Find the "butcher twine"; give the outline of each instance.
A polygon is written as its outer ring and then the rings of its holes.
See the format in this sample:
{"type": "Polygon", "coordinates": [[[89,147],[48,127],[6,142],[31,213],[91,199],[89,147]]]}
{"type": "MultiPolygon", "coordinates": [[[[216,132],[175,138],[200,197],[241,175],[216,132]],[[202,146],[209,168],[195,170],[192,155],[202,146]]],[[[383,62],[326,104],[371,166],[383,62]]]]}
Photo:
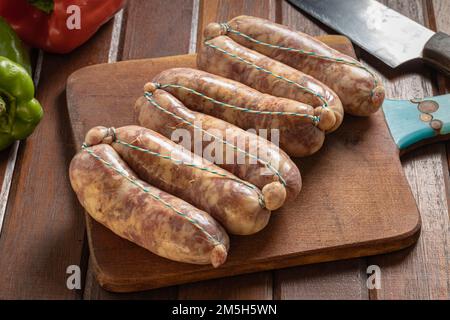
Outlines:
{"type": "Polygon", "coordinates": [[[221,177],[226,178],[244,185],[245,186],[254,191],[258,194],[259,203],[264,209],[265,205],[264,200],[262,195],[258,188],[252,184],[245,181],[217,171],[207,167],[203,167],[194,163],[189,163],[179,160],[175,159],[171,156],[162,154],[151,150],[139,147],[121,140],[117,138],[114,128],[110,128],[114,133],[112,134],[113,140],[112,142],[115,142],[122,145],[135,150],[158,157],[168,160],[170,160],[179,165],[190,167],[213,174],[221,177]]]}
{"type": "Polygon", "coordinates": [[[214,246],[224,244],[214,237],[201,226],[197,220],[190,217],[173,206],[160,197],[156,194],[152,193],[148,188],[144,186],[135,179],[129,175],[125,170],[121,170],[116,167],[111,163],[105,160],[98,155],[85,143],[82,144],[82,150],[85,150],[88,154],[94,158],[99,161],[107,167],[113,170],[122,176],[140,189],[145,193],[150,195],[154,199],[173,211],[178,215],[185,219],[192,224],[197,228],[210,240],[214,243],[214,246]]]}
{"type": "Polygon", "coordinates": [[[258,114],[265,115],[278,115],[297,116],[307,118],[311,120],[316,127],[320,121],[320,117],[304,113],[290,112],[280,111],[276,111],[256,110],[237,106],[222,102],[215,99],[193,89],[182,85],[170,84],[166,84],[154,83],[156,87],[161,89],[170,88],[182,89],[201,97],[217,105],[235,110],[242,111],[242,112],[258,114]]]}
{"type": "Polygon", "coordinates": [[[219,51],[236,59],[254,68],[259,71],[266,73],[276,78],[287,82],[298,87],[302,90],[311,94],[319,98],[323,103],[322,108],[328,108],[328,103],[326,99],[320,94],[304,86],[303,86],[296,82],[286,78],[271,71],[257,65],[235,54],[229,52],[217,46],[205,41],[205,45],[219,51]]]}
{"type": "Polygon", "coordinates": [[[240,36],[251,42],[261,45],[276,49],[293,52],[325,60],[332,61],[339,63],[348,65],[359,68],[367,72],[373,77],[374,81],[374,87],[371,91],[371,96],[375,95],[374,94],[374,89],[378,86],[378,82],[377,78],[373,72],[359,62],[355,62],[346,60],[341,58],[336,58],[324,55],[319,54],[315,52],[309,51],[288,47],[270,44],[253,38],[250,36],[234,29],[227,23],[221,23],[220,25],[223,30],[227,33],[232,33],[236,35],[240,36]]]}
{"type": "Polygon", "coordinates": [[[166,109],[162,107],[152,98],[153,94],[149,92],[145,92],[144,95],[147,100],[155,107],[161,111],[172,116],[173,117],[194,128],[202,132],[207,135],[212,137],[221,142],[229,146],[234,150],[242,153],[253,159],[254,159],[266,166],[270,170],[277,176],[284,187],[286,187],[286,182],[279,172],[279,171],[274,168],[270,163],[260,158],[256,155],[252,154],[217,136],[207,131],[187,120],[166,109]]]}

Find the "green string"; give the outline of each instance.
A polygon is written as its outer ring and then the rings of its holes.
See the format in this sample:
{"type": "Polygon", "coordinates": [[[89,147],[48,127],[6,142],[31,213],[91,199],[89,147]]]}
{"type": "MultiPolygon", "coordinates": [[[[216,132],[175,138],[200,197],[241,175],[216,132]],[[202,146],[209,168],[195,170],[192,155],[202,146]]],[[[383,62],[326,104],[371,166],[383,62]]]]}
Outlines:
{"type": "Polygon", "coordinates": [[[183,161],[175,159],[173,157],[166,155],[133,145],[116,138],[113,142],[117,143],[132,149],[138,151],[158,157],[168,160],[172,161],[178,165],[190,167],[203,171],[225,178],[226,178],[244,185],[250,189],[257,192],[260,205],[264,208],[265,206],[264,200],[262,195],[257,188],[253,185],[247,182],[242,180],[214,170],[207,167],[203,167],[193,163],[187,163],[183,161]]]}
{"type": "Polygon", "coordinates": [[[229,142],[199,127],[191,122],[160,106],[152,97],[153,94],[149,92],[145,92],[144,95],[147,100],[155,107],[161,111],[172,116],[173,117],[194,128],[199,130],[207,135],[212,137],[231,147],[234,150],[243,153],[249,157],[254,159],[261,163],[271,170],[279,179],[283,186],[287,186],[286,182],[279,172],[279,171],[274,168],[269,162],[265,161],[258,157],[244,150],[243,150],[229,142]]]}
{"type": "Polygon", "coordinates": [[[271,111],[257,110],[241,107],[240,107],[223,102],[217,100],[202,93],[190,88],[181,85],[171,84],[163,84],[155,83],[156,87],[161,89],[170,88],[175,88],[185,90],[196,95],[201,97],[215,104],[235,110],[242,111],[242,112],[258,114],[265,115],[278,115],[297,116],[311,119],[314,125],[318,125],[320,117],[307,114],[303,113],[292,112],[276,111],[271,111]]]}
{"type": "Polygon", "coordinates": [[[304,86],[303,86],[296,82],[286,78],[273,72],[269,70],[259,66],[235,54],[229,52],[217,46],[212,44],[207,41],[203,42],[207,46],[219,51],[250,66],[256,69],[256,70],[261,71],[274,77],[280,80],[282,80],[296,86],[302,90],[310,94],[319,98],[323,103],[322,108],[327,108],[328,104],[327,100],[320,94],[304,86]]]}
{"type": "Polygon", "coordinates": [[[156,200],[161,203],[166,207],[170,209],[180,216],[185,219],[199,229],[202,233],[206,235],[209,240],[213,241],[214,245],[223,244],[215,238],[206,231],[199,223],[196,219],[191,218],[184,213],[180,211],[173,206],[157,195],[153,193],[147,188],[133,178],[124,170],[119,169],[109,162],[103,159],[98,155],[92,151],[86,143],[83,143],[82,148],[85,151],[94,158],[98,160],[108,168],[112,169],[130,182],[139,188],[145,193],[148,194],[156,200]]]}
{"type": "MultiPolygon", "coordinates": [[[[229,32],[242,37],[254,43],[272,48],[301,54],[313,57],[320,59],[331,61],[356,67],[361,69],[367,72],[373,77],[374,81],[374,88],[376,88],[378,84],[377,78],[373,72],[359,62],[354,62],[350,61],[340,58],[336,58],[324,55],[319,54],[315,52],[298,49],[290,47],[286,47],[278,45],[275,45],[258,40],[253,38],[248,35],[241,32],[233,29],[226,23],[222,23],[221,26],[223,30],[227,33],[229,32]]],[[[371,91],[371,97],[375,93],[373,88],[371,91]]]]}

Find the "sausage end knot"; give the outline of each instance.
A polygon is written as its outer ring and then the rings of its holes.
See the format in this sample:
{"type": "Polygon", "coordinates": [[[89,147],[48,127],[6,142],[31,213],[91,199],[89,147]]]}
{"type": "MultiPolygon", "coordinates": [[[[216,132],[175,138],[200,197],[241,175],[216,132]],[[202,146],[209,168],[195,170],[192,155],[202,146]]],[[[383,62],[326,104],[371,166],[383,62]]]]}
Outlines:
{"type": "Polygon", "coordinates": [[[107,128],[102,126],[98,126],[89,130],[87,134],[86,135],[84,144],[87,148],[87,146],[92,146],[100,144],[110,144],[116,141],[116,129],[113,127],[107,128]]]}
{"type": "Polygon", "coordinates": [[[229,25],[226,23],[211,23],[206,26],[204,33],[205,40],[209,40],[222,35],[225,35],[231,30],[229,25]]]}
{"type": "Polygon", "coordinates": [[[152,94],[158,89],[160,89],[162,87],[160,83],[154,82],[149,82],[144,85],[144,92],[152,94]]]}

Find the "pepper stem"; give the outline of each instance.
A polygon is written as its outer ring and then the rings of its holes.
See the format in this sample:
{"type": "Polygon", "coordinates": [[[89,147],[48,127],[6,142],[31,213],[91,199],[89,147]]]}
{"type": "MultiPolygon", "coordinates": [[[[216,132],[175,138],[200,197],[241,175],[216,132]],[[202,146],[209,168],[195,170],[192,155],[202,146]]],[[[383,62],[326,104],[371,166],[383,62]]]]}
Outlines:
{"type": "Polygon", "coordinates": [[[4,115],[5,114],[7,110],[6,109],[6,103],[2,96],[0,94],[0,116],[4,115]]]}
{"type": "Polygon", "coordinates": [[[54,1],[52,0],[28,0],[29,3],[38,9],[48,14],[49,14],[53,11],[54,7],[54,1]]]}

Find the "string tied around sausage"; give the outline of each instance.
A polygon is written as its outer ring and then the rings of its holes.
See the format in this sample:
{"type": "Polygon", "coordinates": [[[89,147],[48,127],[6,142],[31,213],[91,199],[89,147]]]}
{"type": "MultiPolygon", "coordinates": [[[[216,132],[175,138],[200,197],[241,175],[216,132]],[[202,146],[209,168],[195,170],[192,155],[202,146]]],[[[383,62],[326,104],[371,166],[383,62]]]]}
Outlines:
{"type": "Polygon", "coordinates": [[[344,64],[362,69],[371,75],[374,81],[374,85],[370,93],[370,96],[373,97],[375,93],[375,89],[378,85],[378,81],[376,76],[373,71],[372,71],[361,63],[357,61],[351,61],[341,58],[335,58],[331,56],[323,55],[316,52],[278,45],[268,43],[254,38],[244,33],[234,29],[227,23],[219,23],[224,35],[231,33],[244,38],[245,39],[256,44],[266,46],[270,48],[287,51],[296,53],[312,57],[319,59],[331,61],[338,63],[344,64]]]}
{"type": "Polygon", "coordinates": [[[310,119],[315,127],[320,123],[320,117],[318,116],[312,115],[305,113],[292,112],[280,111],[275,111],[257,110],[241,107],[223,102],[215,99],[211,97],[193,89],[182,85],[172,84],[166,84],[154,83],[156,87],[160,89],[171,88],[181,89],[201,97],[213,103],[213,104],[228,108],[235,110],[241,111],[246,113],[250,113],[264,115],[273,115],[280,116],[278,115],[289,116],[296,116],[310,119]]]}
{"type": "Polygon", "coordinates": [[[212,241],[214,246],[221,245],[225,245],[213,236],[206,230],[202,227],[198,221],[194,218],[189,217],[188,215],[179,210],[156,194],[150,191],[151,190],[140,183],[134,177],[130,176],[127,172],[116,167],[110,162],[104,159],[97,154],[92,150],[88,144],[83,143],[81,147],[86,152],[95,159],[99,161],[108,168],[114,171],[123,177],[142,191],[150,196],[157,201],[161,203],[166,207],[173,211],[178,215],[185,219],[192,224],[211,241],[212,241]]]}
{"type": "Polygon", "coordinates": [[[262,164],[275,174],[279,180],[280,183],[286,188],[287,184],[285,180],[277,169],[273,167],[273,165],[268,161],[266,161],[255,155],[242,149],[235,145],[215,135],[187,120],[164,108],[157,103],[153,98],[153,92],[145,92],[144,95],[148,102],[159,110],[190,126],[215,139],[230,147],[234,150],[238,152],[242,153],[251,158],[257,161],[262,164]]]}
{"type": "MultiPolygon", "coordinates": [[[[323,103],[321,107],[323,108],[327,108],[329,107],[327,99],[319,93],[296,82],[278,74],[271,71],[241,57],[228,51],[221,48],[207,41],[204,42],[205,45],[222,53],[240,61],[254,68],[259,71],[263,72],[297,87],[303,91],[308,93],[316,97],[323,103]]],[[[320,120],[320,115],[319,118],[320,120]]]]}
{"type": "Polygon", "coordinates": [[[257,193],[259,202],[261,207],[265,209],[265,203],[264,198],[260,191],[257,187],[252,184],[248,182],[210,168],[191,162],[186,162],[175,158],[169,155],[157,152],[131,144],[127,142],[121,140],[117,137],[114,128],[108,128],[107,138],[109,134],[114,134],[113,142],[137,151],[167,160],[171,161],[178,165],[183,166],[189,167],[215,175],[224,178],[234,181],[243,185],[257,193]],[[109,129],[114,129],[114,130],[110,131],[109,129]]]}

